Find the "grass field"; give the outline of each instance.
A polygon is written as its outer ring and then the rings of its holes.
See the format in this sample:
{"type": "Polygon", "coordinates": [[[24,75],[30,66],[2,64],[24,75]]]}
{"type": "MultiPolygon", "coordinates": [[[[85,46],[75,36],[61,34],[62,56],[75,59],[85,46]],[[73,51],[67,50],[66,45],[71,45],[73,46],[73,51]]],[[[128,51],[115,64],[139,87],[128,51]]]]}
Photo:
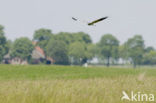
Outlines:
{"type": "MultiPolygon", "coordinates": [[[[117,68],[113,67],[112,68],[100,67],[87,67],[89,68],[70,66],[48,66],[42,65],[24,66],[0,65],[0,103],[132,103],[128,101],[121,101],[122,91],[126,91],[128,94],[132,91],[150,94],[151,93],[156,96],[156,69],[152,69],[148,68],[140,69],[117,68]]],[[[131,102],[134,103],[136,102],[131,102]]]]}

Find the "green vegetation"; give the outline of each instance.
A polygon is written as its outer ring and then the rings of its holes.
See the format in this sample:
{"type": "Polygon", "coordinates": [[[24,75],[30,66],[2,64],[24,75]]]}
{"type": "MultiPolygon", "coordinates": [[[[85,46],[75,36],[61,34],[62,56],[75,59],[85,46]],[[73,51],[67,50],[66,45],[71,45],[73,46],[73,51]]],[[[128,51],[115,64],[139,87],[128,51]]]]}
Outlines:
{"type": "Polygon", "coordinates": [[[30,80],[51,79],[85,79],[102,78],[115,78],[121,76],[126,76],[124,77],[131,76],[135,76],[145,72],[147,76],[152,76],[156,77],[156,70],[154,69],[146,68],[142,69],[138,69],[134,70],[129,68],[126,69],[122,68],[109,67],[111,68],[103,67],[88,67],[88,68],[76,66],[55,66],[37,65],[17,66],[5,65],[1,65],[0,68],[0,80],[30,80]]]}
{"type": "Polygon", "coordinates": [[[17,57],[18,57],[24,60],[29,60],[31,57],[32,52],[34,48],[33,44],[32,44],[31,40],[27,39],[29,38],[21,37],[23,38],[16,39],[14,43],[12,48],[11,49],[11,56],[12,58],[17,57]]]}
{"type": "Polygon", "coordinates": [[[9,47],[5,36],[4,35],[4,28],[1,24],[0,27],[0,63],[3,59],[4,55],[8,53],[8,51],[9,47]]]}
{"type": "Polygon", "coordinates": [[[144,44],[144,39],[143,41],[142,36],[138,35],[137,35],[132,38],[128,39],[128,40],[125,44],[125,49],[128,51],[126,51],[128,54],[128,58],[129,56],[132,60],[133,65],[135,68],[137,64],[141,64],[143,57],[145,45],[144,44]]]}
{"type": "Polygon", "coordinates": [[[107,60],[107,66],[111,65],[110,64],[110,58],[116,60],[118,57],[118,50],[119,42],[114,36],[110,34],[107,34],[103,36],[100,41],[98,45],[99,47],[99,53],[100,57],[98,58],[105,59],[107,60]]]}
{"type": "Polygon", "coordinates": [[[87,44],[86,44],[82,42],[83,43],[79,42],[73,42],[75,43],[71,43],[69,47],[69,55],[71,63],[71,64],[75,64],[76,66],[76,64],[81,65],[87,62],[87,59],[89,59],[89,55],[87,54],[89,54],[87,48],[87,44]]]}
{"type": "MultiPolygon", "coordinates": [[[[132,91],[136,92],[147,93],[151,93],[156,95],[156,69],[147,68],[141,69],[137,69],[110,67],[111,68],[103,67],[90,67],[86,68],[77,66],[56,66],[36,65],[20,66],[4,65],[0,65],[0,103],[124,103],[128,101],[121,101],[122,93],[123,90],[129,93],[132,91]]],[[[142,103],[141,101],[136,103],[142,103]]]]}
{"type": "Polygon", "coordinates": [[[55,64],[65,64],[63,65],[68,64],[68,61],[67,48],[66,49],[67,45],[65,44],[66,43],[60,40],[50,40],[47,45],[47,49],[46,52],[47,50],[47,55],[55,60],[55,64]]]}
{"type": "Polygon", "coordinates": [[[33,40],[37,41],[37,45],[38,45],[43,49],[46,51],[46,47],[49,41],[53,36],[52,31],[50,29],[46,29],[42,28],[37,30],[34,32],[34,35],[33,40]]]}
{"type": "MultiPolygon", "coordinates": [[[[114,65],[121,65],[119,64],[128,65],[133,65],[134,69],[137,65],[155,65],[156,63],[156,50],[152,47],[146,47],[144,43],[143,37],[140,35],[134,35],[134,36],[130,38],[122,44],[120,44],[119,40],[114,36],[111,34],[104,34],[101,38],[97,43],[93,43],[91,37],[87,34],[83,32],[70,33],[68,32],[61,32],[56,34],[52,33],[52,30],[44,28],[39,29],[34,32],[34,35],[32,40],[29,39],[24,37],[17,39],[14,41],[7,40],[4,34],[4,27],[0,25],[0,63],[12,64],[16,63],[14,61],[17,59],[23,62],[31,64],[49,64],[70,65],[81,65],[89,63],[107,65],[107,66],[114,65]],[[34,51],[34,55],[36,56],[32,56],[32,51],[34,51]],[[97,61],[91,62],[96,59],[97,61]],[[35,58],[31,58],[31,56],[33,57],[35,58]]],[[[19,62],[16,64],[20,64],[19,62]]]]}

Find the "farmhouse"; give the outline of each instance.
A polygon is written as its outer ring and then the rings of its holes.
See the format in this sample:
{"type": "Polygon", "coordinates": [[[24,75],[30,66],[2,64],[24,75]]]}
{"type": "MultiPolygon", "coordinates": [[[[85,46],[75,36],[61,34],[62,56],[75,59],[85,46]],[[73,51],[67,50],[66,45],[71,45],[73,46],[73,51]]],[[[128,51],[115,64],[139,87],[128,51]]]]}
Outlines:
{"type": "MultiPolygon", "coordinates": [[[[46,63],[47,64],[53,64],[54,62],[54,60],[50,57],[46,57],[45,53],[44,53],[43,49],[38,46],[35,46],[35,47],[31,55],[32,57],[31,63],[34,64],[46,63]]],[[[3,63],[6,64],[16,64],[27,65],[28,63],[28,61],[26,60],[24,60],[18,57],[12,58],[11,57],[9,53],[8,54],[4,56],[3,63]]]]}

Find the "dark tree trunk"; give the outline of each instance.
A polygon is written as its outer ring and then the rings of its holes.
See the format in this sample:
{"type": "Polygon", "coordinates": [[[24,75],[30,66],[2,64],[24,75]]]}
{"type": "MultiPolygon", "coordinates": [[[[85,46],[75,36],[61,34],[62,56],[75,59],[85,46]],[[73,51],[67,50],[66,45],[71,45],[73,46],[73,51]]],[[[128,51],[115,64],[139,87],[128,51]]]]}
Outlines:
{"type": "Polygon", "coordinates": [[[109,61],[110,57],[108,55],[107,60],[107,67],[111,66],[110,65],[110,62],[109,61]]]}

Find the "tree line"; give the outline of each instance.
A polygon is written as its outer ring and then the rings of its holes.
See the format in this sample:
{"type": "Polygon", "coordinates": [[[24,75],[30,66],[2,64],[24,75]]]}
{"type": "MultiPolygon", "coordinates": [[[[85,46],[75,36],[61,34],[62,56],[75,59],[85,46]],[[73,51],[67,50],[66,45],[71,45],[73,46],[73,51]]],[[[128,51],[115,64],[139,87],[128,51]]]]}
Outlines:
{"type": "Polygon", "coordinates": [[[93,43],[91,38],[87,33],[81,32],[72,33],[66,32],[62,32],[55,34],[49,29],[42,28],[35,31],[32,40],[26,37],[17,38],[15,41],[7,40],[6,36],[5,38],[4,28],[1,24],[0,27],[0,61],[1,63],[5,55],[9,53],[12,58],[17,57],[22,58],[20,59],[27,60],[31,65],[31,59],[32,59],[31,55],[33,50],[34,50],[34,46],[32,42],[35,41],[39,47],[41,47],[44,51],[46,56],[53,58],[55,60],[54,64],[65,65],[83,65],[83,64],[88,62],[89,64],[95,57],[98,61],[98,63],[104,64],[108,66],[110,66],[110,64],[116,65],[120,63],[121,64],[133,64],[134,68],[137,65],[152,65],[156,64],[156,51],[153,47],[149,47],[145,46],[143,38],[141,35],[136,35],[128,39],[125,43],[121,44],[117,38],[111,34],[104,34],[101,38],[98,43],[93,43]]]}

